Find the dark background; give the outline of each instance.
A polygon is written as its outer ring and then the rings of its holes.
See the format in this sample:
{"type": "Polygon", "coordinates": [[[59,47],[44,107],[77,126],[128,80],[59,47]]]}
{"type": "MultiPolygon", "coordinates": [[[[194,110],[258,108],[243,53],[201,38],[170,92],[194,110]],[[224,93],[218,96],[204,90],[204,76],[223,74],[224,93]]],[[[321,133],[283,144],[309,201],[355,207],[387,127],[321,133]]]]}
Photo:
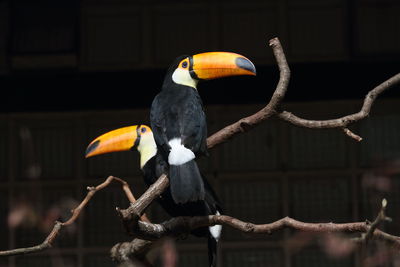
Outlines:
{"type": "MultiPolygon", "coordinates": [[[[201,85],[200,90],[205,104],[265,103],[271,94],[279,76],[271,51],[267,44],[270,38],[279,37],[285,49],[292,72],[292,77],[285,101],[305,101],[343,99],[360,99],[373,87],[398,72],[400,64],[399,20],[394,16],[400,5],[395,1],[350,0],[314,1],[250,1],[246,4],[239,1],[191,1],[187,3],[179,1],[77,1],[39,1],[16,0],[12,1],[0,1],[0,60],[1,112],[28,111],[60,111],[148,107],[161,85],[165,69],[176,56],[214,50],[238,52],[250,58],[258,69],[258,77],[240,77],[208,82],[201,85]]],[[[382,97],[399,97],[399,90],[392,89],[382,97]]]]}
{"type": "MultiPolygon", "coordinates": [[[[166,70],[152,70],[94,73],[79,73],[75,71],[65,71],[64,73],[43,71],[39,72],[19,73],[14,73],[0,77],[1,86],[5,88],[2,94],[2,102],[0,108],[1,112],[36,111],[53,111],[102,110],[136,108],[144,108],[149,107],[154,96],[158,93],[166,70]]],[[[381,62],[375,63],[367,62],[359,63],[342,62],[338,63],[291,64],[292,78],[284,102],[292,102],[355,99],[363,99],[367,92],[399,71],[400,62],[381,62]]],[[[279,72],[276,66],[262,66],[257,66],[257,77],[236,77],[204,82],[199,85],[199,90],[205,105],[220,104],[259,104],[266,103],[274,90],[279,77],[279,72]]],[[[381,96],[387,98],[400,97],[399,86],[389,90],[381,96]]]]}

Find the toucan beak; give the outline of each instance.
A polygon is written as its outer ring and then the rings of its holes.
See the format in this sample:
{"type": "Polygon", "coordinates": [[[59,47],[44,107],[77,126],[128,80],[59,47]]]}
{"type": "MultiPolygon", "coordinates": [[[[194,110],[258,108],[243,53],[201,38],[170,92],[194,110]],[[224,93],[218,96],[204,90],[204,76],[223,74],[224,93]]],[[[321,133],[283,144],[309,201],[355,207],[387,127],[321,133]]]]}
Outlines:
{"type": "Polygon", "coordinates": [[[192,58],[193,60],[191,74],[195,78],[206,80],[211,79],[225,77],[229,76],[246,75],[256,75],[256,70],[254,64],[250,60],[243,56],[239,54],[227,52],[209,52],[193,55],[192,58]]]}
{"type": "Polygon", "coordinates": [[[131,149],[139,142],[137,130],[139,125],[133,125],[135,126],[130,126],[117,129],[106,133],[98,137],[89,144],[86,150],[85,156],[86,158],[97,155],[102,154],[113,152],[122,151],[126,151],[131,149]]]}

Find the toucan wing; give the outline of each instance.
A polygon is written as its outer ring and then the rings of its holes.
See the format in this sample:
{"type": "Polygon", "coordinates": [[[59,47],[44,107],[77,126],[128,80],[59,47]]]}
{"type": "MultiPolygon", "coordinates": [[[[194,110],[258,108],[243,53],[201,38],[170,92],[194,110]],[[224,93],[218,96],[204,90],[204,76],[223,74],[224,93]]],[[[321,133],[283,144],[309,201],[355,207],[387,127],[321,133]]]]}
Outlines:
{"type": "Polygon", "coordinates": [[[202,102],[197,92],[193,92],[193,97],[191,97],[187,104],[185,109],[182,111],[183,113],[180,124],[181,128],[182,143],[188,148],[192,150],[195,154],[205,154],[207,150],[206,147],[207,130],[206,117],[203,108],[202,102]]]}
{"type": "Polygon", "coordinates": [[[206,120],[200,96],[191,87],[189,90],[185,89],[179,90],[177,95],[173,95],[169,92],[162,91],[155,98],[152,104],[150,116],[151,124],[155,140],[158,146],[162,148],[163,152],[168,154],[170,147],[168,143],[175,138],[180,138],[183,145],[191,150],[195,153],[206,153],[206,147],[207,129],[206,120]]]}

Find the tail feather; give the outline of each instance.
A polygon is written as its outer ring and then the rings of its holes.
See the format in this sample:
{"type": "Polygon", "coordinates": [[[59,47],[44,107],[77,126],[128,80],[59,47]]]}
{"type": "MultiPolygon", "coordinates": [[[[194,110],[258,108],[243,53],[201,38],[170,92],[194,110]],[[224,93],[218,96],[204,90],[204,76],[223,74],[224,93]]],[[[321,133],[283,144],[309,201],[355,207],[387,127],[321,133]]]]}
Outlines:
{"type": "Polygon", "coordinates": [[[181,165],[170,165],[169,174],[170,178],[170,182],[171,194],[173,199],[175,203],[185,203],[194,201],[203,200],[205,193],[204,184],[200,173],[196,163],[193,159],[181,165]]]}
{"type": "MultiPolygon", "coordinates": [[[[209,263],[210,267],[216,267],[217,265],[217,256],[218,242],[221,236],[222,226],[223,225],[215,225],[209,227],[208,240],[208,249],[209,263]]],[[[216,215],[220,215],[220,212],[217,210],[215,214],[216,215]]]]}
{"type": "Polygon", "coordinates": [[[208,236],[208,248],[209,266],[212,267],[216,267],[217,265],[217,256],[218,242],[210,233],[208,236]]]}

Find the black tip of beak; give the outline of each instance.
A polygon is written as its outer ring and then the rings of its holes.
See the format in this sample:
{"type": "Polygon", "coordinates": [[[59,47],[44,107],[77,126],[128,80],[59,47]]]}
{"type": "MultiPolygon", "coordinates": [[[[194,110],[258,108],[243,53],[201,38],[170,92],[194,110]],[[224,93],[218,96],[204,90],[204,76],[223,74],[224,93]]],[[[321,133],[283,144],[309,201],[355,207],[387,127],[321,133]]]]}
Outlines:
{"type": "Polygon", "coordinates": [[[98,140],[88,146],[86,150],[85,155],[86,156],[92,152],[99,146],[100,142],[100,140],[98,140]]]}
{"type": "Polygon", "coordinates": [[[235,64],[240,68],[247,70],[255,74],[256,74],[256,70],[255,67],[252,62],[245,58],[241,57],[237,57],[235,60],[235,64]]]}

